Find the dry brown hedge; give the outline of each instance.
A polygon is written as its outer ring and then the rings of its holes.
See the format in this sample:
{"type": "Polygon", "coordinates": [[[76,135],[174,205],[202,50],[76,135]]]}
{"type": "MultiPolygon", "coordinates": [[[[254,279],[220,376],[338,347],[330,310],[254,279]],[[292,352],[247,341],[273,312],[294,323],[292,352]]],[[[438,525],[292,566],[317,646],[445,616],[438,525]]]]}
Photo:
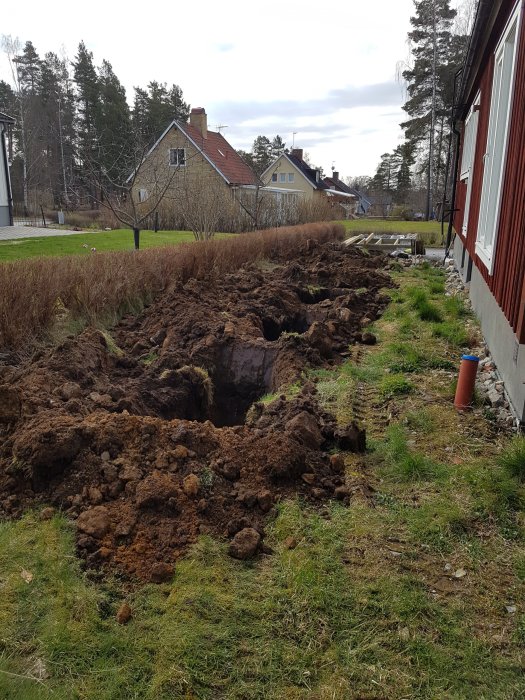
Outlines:
{"type": "Polygon", "coordinates": [[[12,350],[28,347],[51,331],[59,318],[66,316],[73,321],[108,324],[115,321],[120,315],[147,303],[174,282],[234,271],[247,262],[263,258],[284,258],[295,255],[309,238],[321,242],[343,239],[345,229],[338,223],[316,223],[240,235],[232,238],[136,251],[95,254],[89,257],[68,256],[59,258],[39,258],[0,264],[0,348],[12,350]]]}

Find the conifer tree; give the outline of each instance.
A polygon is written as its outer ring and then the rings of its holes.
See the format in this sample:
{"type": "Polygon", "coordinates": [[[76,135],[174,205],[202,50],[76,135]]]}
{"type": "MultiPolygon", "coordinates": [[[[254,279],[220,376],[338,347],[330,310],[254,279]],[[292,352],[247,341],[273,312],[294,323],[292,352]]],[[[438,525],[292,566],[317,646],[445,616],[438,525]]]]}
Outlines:
{"type": "Polygon", "coordinates": [[[450,7],[450,0],[415,0],[415,14],[411,18],[412,30],[408,35],[412,48],[412,64],[402,74],[407,83],[408,99],[403,107],[410,118],[400,125],[405,129],[405,137],[417,148],[427,174],[427,193],[426,216],[430,217],[433,201],[438,189],[443,183],[439,180],[447,146],[444,131],[447,117],[452,107],[452,95],[454,75],[462,63],[467,37],[453,37],[452,26],[457,11],[450,7]]]}

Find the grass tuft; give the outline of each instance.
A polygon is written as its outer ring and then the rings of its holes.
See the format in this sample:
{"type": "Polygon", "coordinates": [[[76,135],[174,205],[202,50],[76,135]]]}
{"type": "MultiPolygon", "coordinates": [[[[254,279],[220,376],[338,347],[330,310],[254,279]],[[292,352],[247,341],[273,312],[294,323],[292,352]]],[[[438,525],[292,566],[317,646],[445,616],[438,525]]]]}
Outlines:
{"type": "Polygon", "coordinates": [[[384,376],[379,385],[379,391],[382,398],[387,400],[399,396],[410,394],[414,388],[413,384],[406,379],[403,374],[397,373],[399,374],[389,374],[384,376]]]}
{"type": "Polygon", "coordinates": [[[525,483],[525,436],[520,436],[515,437],[500,456],[498,460],[499,465],[511,476],[516,479],[521,483],[525,483]]]}
{"type": "Polygon", "coordinates": [[[432,480],[440,478],[446,473],[446,468],[442,465],[435,462],[424,455],[411,449],[408,443],[405,432],[400,425],[393,425],[388,428],[385,442],[381,449],[387,461],[387,472],[405,481],[414,480],[432,480]]]}

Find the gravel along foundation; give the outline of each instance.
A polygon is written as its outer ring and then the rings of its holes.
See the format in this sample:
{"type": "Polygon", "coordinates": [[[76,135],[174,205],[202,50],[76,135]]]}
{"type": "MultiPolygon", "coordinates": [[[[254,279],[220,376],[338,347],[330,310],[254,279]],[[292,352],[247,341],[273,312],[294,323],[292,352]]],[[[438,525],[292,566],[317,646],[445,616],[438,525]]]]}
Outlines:
{"type": "Polygon", "coordinates": [[[336,244],[307,241],[294,259],[247,265],[232,274],[182,283],[160,297],[139,316],[125,317],[110,333],[90,328],[24,363],[0,364],[0,515],[16,518],[29,507],[40,506],[44,518],[58,508],[76,521],[78,552],[90,569],[114,570],[143,580],[162,581],[171,576],[175,562],[202,532],[231,539],[230,555],[245,559],[264,549],[264,523],[277,500],[296,494],[315,503],[330,498],[347,499],[342,451],[363,451],[366,436],[356,425],[338,426],[333,416],[320,409],[314,384],[307,382],[288,398],[279,391],[297,381],[307,368],[337,363],[351,344],[373,340],[363,329],[381,313],[387,301],[380,291],[393,283],[383,269],[384,259],[336,244]]]}

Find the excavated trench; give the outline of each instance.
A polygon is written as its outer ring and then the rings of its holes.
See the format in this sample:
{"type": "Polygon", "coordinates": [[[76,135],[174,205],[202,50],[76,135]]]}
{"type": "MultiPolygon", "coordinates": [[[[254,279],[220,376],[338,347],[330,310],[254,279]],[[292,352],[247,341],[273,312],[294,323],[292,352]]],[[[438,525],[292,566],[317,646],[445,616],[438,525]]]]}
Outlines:
{"type": "Polygon", "coordinates": [[[300,378],[305,369],[337,362],[349,345],[360,340],[362,327],[378,316],[386,303],[379,290],[392,282],[381,270],[383,260],[334,244],[306,248],[298,257],[264,273],[252,266],[220,279],[193,280],[166,293],[137,317],[127,317],[111,332],[117,353],[104,334],[92,328],[22,365],[0,366],[0,516],[17,517],[34,504],[49,503],[77,522],[77,550],[89,568],[115,569],[124,574],[157,581],[202,533],[231,537],[248,528],[257,542],[252,554],[261,549],[266,514],[279,499],[299,494],[315,503],[332,497],[348,500],[343,459],[329,452],[364,449],[364,432],[354,424],[341,426],[319,406],[315,386],[307,382],[292,400],[282,396],[269,403],[257,401],[265,394],[276,392],[300,378]]]}

